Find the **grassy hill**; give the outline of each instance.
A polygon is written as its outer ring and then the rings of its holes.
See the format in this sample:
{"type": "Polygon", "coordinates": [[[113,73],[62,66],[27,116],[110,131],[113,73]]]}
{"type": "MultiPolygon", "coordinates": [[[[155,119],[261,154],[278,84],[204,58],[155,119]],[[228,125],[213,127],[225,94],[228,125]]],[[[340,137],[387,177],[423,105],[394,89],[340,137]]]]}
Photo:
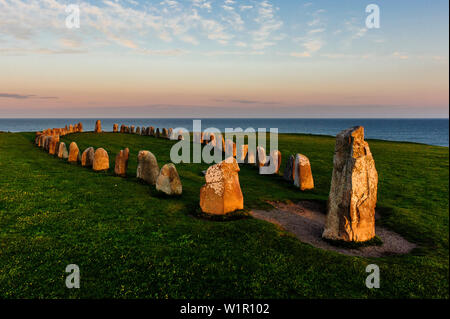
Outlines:
{"type": "MultiPolygon", "coordinates": [[[[0,298],[7,298],[266,298],[449,298],[449,152],[447,148],[408,143],[369,141],[379,175],[379,192],[378,207],[381,217],[377,223],[395,231],[420,247],[408,255],[377,258],[351,257],[315,248],[300,241],[271,224],[248,217],[224,221],[210,220],[197,217],[200,187],[205,183],[201,171],[207,168],[207,164],[178,164],[177,168],[183,184],[183,195],[179,198],[167,198],[156,193],[154,187],[138,182],[135,177],[138,150],[149,150],[156,155],[160,167],[170,161],[169,154],[173,141],[135,135],[106,133],[102,134],[84,133],[65,136],[61,141],[76,141],[82,151],[89,146],[105,148],[110,155],[111,168],[118,150],[129,147],[130,161],[127,178],[115,177],[112,172],[99,173],[68,163],[50,155],[33,145],[34,133],[0,133],[0,298]],[[381,288],[369,290],[365,286],[365,267],[372,263],[379,265],[381,272],[381,288]],[[65,284],[67,264],[78,264],[81,274],[81,289],[66,289],[65,284]]],[[[291,200],[310,199],[326,202],[331,180],[334,138],[330,137],[280,133],[279,148],[283,155],[283,167],[288,154],[303,153],[310,158],[316,186],[314,191],[302,192],[285,182],[281,176],[259,176],[255,167],[241,166],[240,179],[246,208],[265,207],[265,200],[291,200]]]]}

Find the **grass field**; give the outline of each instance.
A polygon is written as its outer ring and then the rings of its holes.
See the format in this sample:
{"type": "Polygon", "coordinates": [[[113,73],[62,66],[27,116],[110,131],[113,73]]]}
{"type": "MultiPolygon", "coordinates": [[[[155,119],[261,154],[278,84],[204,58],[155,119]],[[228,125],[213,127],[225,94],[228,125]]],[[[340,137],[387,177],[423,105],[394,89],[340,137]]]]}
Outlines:
{"type": "MultiPolygon", "coordinates": [[[[378,209],[381,217],[377,223],[395,231],[420,246],[407,255],[378,258],[351,257],[318,249],[303,243],[271,224],[248,217],[226,221],[209,220],[197,217],[200,187],[205,183],[201,172],[209,165],[193,164],[178,164],[177,168],[183,184],[183,195],[179,198],[167,198],[156,193],[154,187],[137,182],[135,175],[138,150],[149,150],[156,155],[160,167],[170,161],[169,152],[173,141],[135,135],[106,133],[102,134],[85,133],[68,135],[61,139],[68,144],[75,140],[82,151],[89,146],[105,148],[109,152],[112,169],[108,172],[97,173],[51,156],[34,145],[34,133],[0,133],[0,298],[7,298],[341,298],[449,298],[449,148],[369,140],[379,175],[378,209]],[[115,155],[126,146],[131,150],[128,178],[115,177],[112,172],[115,155]],[[382,288],[369,290],[365,285],[365,267],[372,263],[380,265],[382,288]],[[65,266],[77,263],[81,272],[81,289],[65,288],[65,266]]],[[[259,176],[255,167],[241,166],[240,181],[247,209],[266,206],[265,200],[327,200],[331,180],[334,137],[289,134],[279,136],[279,148],[283,155],[283,166],[288,154],[303,153],[310,158],[316,186],[314,191],[302,192],[285,182],[281,176],[259,176]]]]}

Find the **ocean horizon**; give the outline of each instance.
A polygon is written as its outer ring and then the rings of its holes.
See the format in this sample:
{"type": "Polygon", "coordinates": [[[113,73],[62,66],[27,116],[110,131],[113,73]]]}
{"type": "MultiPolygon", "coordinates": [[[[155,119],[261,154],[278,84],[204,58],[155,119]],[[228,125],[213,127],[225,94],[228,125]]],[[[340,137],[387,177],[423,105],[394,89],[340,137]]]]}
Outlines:
{"type": "Polygon", "coordinates": [[[410,142],[449,147],[449,119],[359,119],[355,118],[347,119],[279,118],[275,119],[265,118],[160,118],[27,118],[11,118],[9,119],[0,119],[0,131],[9,132],[29,132],[40,131],[47,128],[63,127],[69,124],[83,123],[84,131],[93,131],[97,119],[102,120],[102,127],[104,131],[112,131],[113,123],[140,126],[148,126],[172,128],[182,127],[192,131],[193,120],[202,120],[202,130],[211,127],[219,128],[222,132],[227,128],[240,128],[245,129],[250,127],[257,128],[278,128],[279,133],[294,133],[335,136],[341,131],[349,127],[360,125],[365,127],[365,138],[403,142],[410,142]]]}

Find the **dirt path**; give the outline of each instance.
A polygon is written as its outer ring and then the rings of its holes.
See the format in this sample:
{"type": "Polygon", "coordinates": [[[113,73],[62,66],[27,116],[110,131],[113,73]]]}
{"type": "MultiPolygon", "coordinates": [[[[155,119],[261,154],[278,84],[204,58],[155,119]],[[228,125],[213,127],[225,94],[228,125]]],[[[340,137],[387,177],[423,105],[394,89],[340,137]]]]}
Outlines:
{"type": "Polygon", "coordinates": [[[362,247],[357,249],[353,249],[333,246],[322,239],[322,234],[326,218],[324,209],[321,205],[314,202],[303,201],[296,204],[286,204],[278,202],[270,202],[274,207],[272,211],[253,210],[251,213],[253,217],[273,223],[280,226],[287,231],[292,233],[301,241],[323,249],[336,251],[343,254],[352,256],[375,257],[379,257],[397,254],[408,254],[416,245],[407,241],[399,235],[382,227],[376,227],[376,235],[383,241],[383,245],[379,246],[362,247]]]}

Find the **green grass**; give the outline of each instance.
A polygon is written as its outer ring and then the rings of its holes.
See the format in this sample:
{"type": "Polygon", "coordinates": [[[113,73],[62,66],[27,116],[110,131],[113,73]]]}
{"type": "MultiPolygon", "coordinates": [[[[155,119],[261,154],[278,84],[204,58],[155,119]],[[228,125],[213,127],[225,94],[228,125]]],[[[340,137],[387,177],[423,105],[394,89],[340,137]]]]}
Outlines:
{"type": "MultiPolygon", "coordinates": [[[[271,224],[247,216],[217,220],[198,215],[199,191],[204,182],[201,172],[209,166],[204,164],[178,164],[177,168],[183,184],[183,196],[176,198],[169,198],[159,195],[152,186],[138,182],[135,177],[137,152],[147,149],[156,155],[160,167],[169,161],[169,151],[174,142],[156,138],[122,134],[74,134],[62,138],[67,144],[75,140],[82,151],[89,146],[103,147],[109,152],[112,168],[115,156],[120,149],[129,147],[131,157],[127,178],[114,177],[113,172],[97,173],[51,156],[35,146],[33,133],[0,133],[0,298],[11,298],[305,298],[449,298],[449,292],[449,187],[449,148],[369,140],[379,175],[379,192],[378,207],[381,217],[377,223],[395,231],[420,246],[408,255],[377,258],[351,257],[315,248],[300,241],[271,224]],[[73,263],[79,265],[81,273],[81,289],[66,289],[65,284],[65,266],[73,263]],[[381,289],[365,288],[366,266],[372,262],[380,266],[381,289]]],[[[279,148],[283,155],[283,166],[288,154],[301,152],[310,158],[316,185],[315,191],[302,192],[285,182],[281,176],[258,176],[256,168],[241,166],[240,181],[244,196],[246,210],[257,207],[267,207],[266,200],[308,200],[326,201],[330,187],[334,141],[331,137],[289,134],[279,136],[279,148]]]]}

